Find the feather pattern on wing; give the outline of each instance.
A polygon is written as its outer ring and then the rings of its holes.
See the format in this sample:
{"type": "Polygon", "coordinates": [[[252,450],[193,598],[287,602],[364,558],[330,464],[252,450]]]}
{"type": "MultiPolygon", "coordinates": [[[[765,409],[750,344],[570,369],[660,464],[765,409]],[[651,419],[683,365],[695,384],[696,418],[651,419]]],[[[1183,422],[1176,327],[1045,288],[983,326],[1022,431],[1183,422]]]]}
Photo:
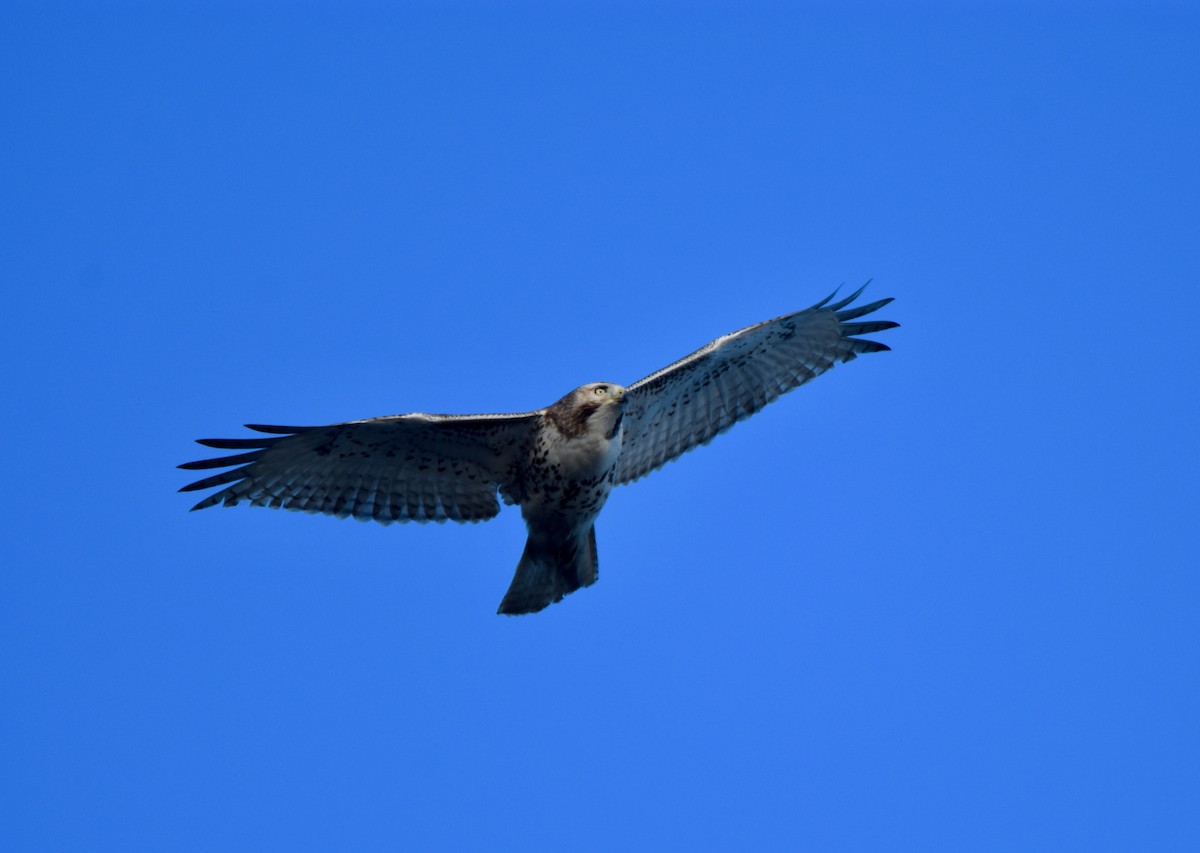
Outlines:
{"type": "Polygon", "coordinates": [[[830,305],[833,295],[810,308],[741,329],[717,339],[688,356],[628,387],[623,440],[616,482],[631,482],[711,439],[790,390],[818,376],[840,362],[848,362],[860,354],[888,350],[886,345],[857,337],[898,326],[890,321],[853,322],[893,301],[889,298],[847,309],[867,285],[844,299],[830,305]]]}
{"type": "Polygon", "coordinates": [[[222,449],[248,450],[231,456],[182,464],[183,469],[234,468],[185,486],[181,492],[227,486],[199,502],[193,509],[246,502],[255,505],[379,521],[482,521],[499,514],[498,490],[509,503],[541,414],[537,412],[510,415],[454,416],[415,414],[370,419],[320,427],[286,427],[247,425],[251,429],[274,436],[238,439],[200,439],[199,444],[222,449]]]}

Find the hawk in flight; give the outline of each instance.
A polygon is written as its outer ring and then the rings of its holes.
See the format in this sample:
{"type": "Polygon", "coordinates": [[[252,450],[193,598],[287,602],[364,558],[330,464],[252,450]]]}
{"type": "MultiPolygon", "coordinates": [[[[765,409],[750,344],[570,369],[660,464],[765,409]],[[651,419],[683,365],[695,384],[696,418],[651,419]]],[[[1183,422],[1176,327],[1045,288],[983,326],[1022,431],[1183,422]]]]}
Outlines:
{"type": "Polygon", "coordinates": [[[634,481],[731,427],[783,394],[856,355],[889,350],[886,345],[859,337],[897,327],[896,322],[860,319],[893,301],[889,298],[849,308],[863,288],[835,304],[832,295],[812,307],[730,333],[628,387],[604,382],[585,384],[544,409],[519,414],[443,415],[415,413],[310,427],[246,425],[262,436],[236,439],[199,439],[201,445],[242,453],[179,465],[188,470],[230,468],[183,487],[182,492],[221,487],[192,508],[248,504],[382,522],[484,522],[500,513],[499,500],[520,505],[529,536],[511,584],[498,609],[507,615],[535,612],[596,581],[598,563],[594,523],[614,486],[634,481]]]}

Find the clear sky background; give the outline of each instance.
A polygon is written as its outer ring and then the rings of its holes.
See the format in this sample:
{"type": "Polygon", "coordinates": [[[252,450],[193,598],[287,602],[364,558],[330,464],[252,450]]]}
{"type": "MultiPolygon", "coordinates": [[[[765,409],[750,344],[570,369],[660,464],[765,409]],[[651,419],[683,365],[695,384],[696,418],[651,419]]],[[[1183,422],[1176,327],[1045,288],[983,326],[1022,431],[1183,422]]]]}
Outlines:
{"type": "Polygon", "coordinates": [[[0,17],[0,258],[5,470],[0,583],[0,847],[9,850],[449,849],[1194,850],[1200,845],[1200,737],[1196,322],[1200,320],[1200,11],[1186,4],[468,4],[4,4],[0,17]],[[179,463],[205,455],[192,438],[243,435],[243,422],[315,424],[410,411],[481,412],[536,409],[585,381],[632,382],[722,334],[874,278],[869,297],[893,296],[891,351],[841,366],[700,450],[612,496],[598,523],[601,582],[532,618],[494,615],[525,541],[517,510],[483,526],[374,525],[240,507],[189,514],[179,463]]]}

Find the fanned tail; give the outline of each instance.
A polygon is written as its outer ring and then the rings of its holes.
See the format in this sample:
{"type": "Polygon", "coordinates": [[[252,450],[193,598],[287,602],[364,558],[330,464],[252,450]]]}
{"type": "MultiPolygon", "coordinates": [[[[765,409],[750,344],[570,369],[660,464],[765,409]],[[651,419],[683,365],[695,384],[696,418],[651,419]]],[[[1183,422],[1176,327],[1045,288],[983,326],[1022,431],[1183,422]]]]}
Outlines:
{"type": "Polygon", "coordinates": [[[531,531],[511,585],[500,605],[498,613],[512,615],[537,612],[581,587],[593,584],[598,578],[597,549],[594,528],[590,524],[586,531],[563,536],[549,535],[531,531]]]}

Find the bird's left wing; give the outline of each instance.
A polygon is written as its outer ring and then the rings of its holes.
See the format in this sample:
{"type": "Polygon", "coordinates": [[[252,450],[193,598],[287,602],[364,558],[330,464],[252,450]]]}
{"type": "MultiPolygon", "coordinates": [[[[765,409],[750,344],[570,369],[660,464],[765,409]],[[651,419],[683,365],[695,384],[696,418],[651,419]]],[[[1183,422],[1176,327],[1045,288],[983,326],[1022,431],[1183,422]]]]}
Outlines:
{"type": "Polygon", "coordinates": [[[379,521],[482,521],[499,514],[498,491],[508,500],[541,415],[540,411],[513,415],[454,416],[411,414],[316,427],[247,426],[266,435],[240,439],[200,439],[199,444],[222,449],[249,450],[238,455],[183,464],[184,469],[234,468],[183,487],[182,492],[227,486],[199,502],[193,509],[246,502],[255,505],[379,521]]]}
{"type": "Polygon", "coordinates": [[[860,354],[888,350],[885,344],[856,337],[896,327],[897,323],[886,321],[854,322],[893,301],[889,298],[853,308],[846,307],[862,293],[863,287],[847,298],[829,305],[832,295],[813,307],[748,327],[719,338],[681,360],[633,384],[627,389],[622,446],[616,480],[621,483],[633,481],[693,448],[708,441],[788,391],[812,379],[839,363],[849,361],[860,354]]]}

